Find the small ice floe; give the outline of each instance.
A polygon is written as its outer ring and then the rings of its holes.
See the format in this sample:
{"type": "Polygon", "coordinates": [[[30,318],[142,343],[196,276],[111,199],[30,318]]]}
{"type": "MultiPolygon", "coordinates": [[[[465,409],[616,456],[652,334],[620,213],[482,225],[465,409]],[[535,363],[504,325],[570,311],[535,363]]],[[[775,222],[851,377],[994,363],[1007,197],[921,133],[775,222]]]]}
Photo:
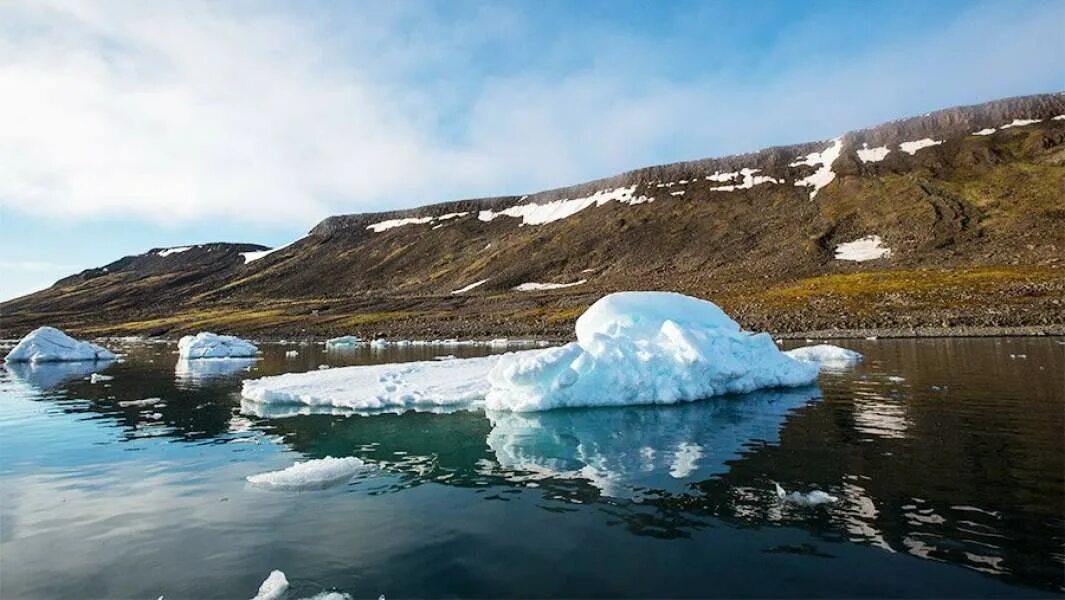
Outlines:
{"type": "Polygon", "coordinates": [[[257,593],[252,600],[282,600],[285,596],[289,587],[289,583],[284,573],[279,570],[273,570],[266,579],[262,583],[257,593]]]}
{"type": "Polygon", "coordinates": [[[828,344],[818,344],[818,345],[802,347],[783,352],[789,357],[795,360],[833,367],[841,367],[854,365],[860,363],[863,359],[863,355],[855,351],[828,344]]]}
{"type": "Polygon", "coordinates": [[[335,458],[330,456],[324,458],[298,462],[286,469],[248,476],[246,480],[254,486],[270,490],[285,491],[295,491],[318,490],[345,483],[358,472],[368,468],[363,461],[355,457],[335,458]]]}
{"type": "Polygon", "coordinates": [[[295,358],[299,356],[299,352],[296,350],[285,351],[285,357],[288,358],[295,358]]]}
{"type": "Polygon", "coordinates": [[[838,502],[838,498],[820,490],[814,490],[804,494],[796,491],[789,493],[778,483],[774,482],[775,492],[778,499],[789,504],[794,504],[799,506],[810,507],[826,504],[830,504],[838,502]]]}
{"type": "Polygon", "coordinates": [[[344,348],[358,345],[363,341],[358,336],[350,335],[346,335],[329,339],[325,342],[326,348],[344,348]]]}
{"type": "Polygon", "coordinates": [[[98,373],[92,373],[88,378],[90,382],[94,384],[96,383],[110,381],[115,378],[111,376],[98,373]]]}
{"type": "Polygon", "coordinates": [[[257,355],[258,349],[255,345],[248,341],[235,336],[220,335],[209,332],[201,332],[194,336],[184,336],[178,341],[179,358],[186,360],[210,358],[222,358],[253,357],[257,355]]]}
{"type": "Polygon", "coordinates": [[[153,406],[157,405],[161,406],[165,405],[162,399],[157,397],[144,398],[146,399],[123,401],[118,402],[119,407],[138,407],[153,406]]]}
{"type": "Polygon", "coordinates": [[[116,357],[114,353],[98,345],[84,341],[80,341],[70,337],[60,330],[52,327],[41,327],[24,336],[7,355],[5,361],[10,363],[17,362],[28,362],[33,363],[71,361],[101,361],[114,360],[116,357]]]}
{"type": "Polygon", "coordinates": [[[369,344],[371,349],[383,349],[389,346],[389,341],[385,338],[378,338],[373,340],[369,344]]]}

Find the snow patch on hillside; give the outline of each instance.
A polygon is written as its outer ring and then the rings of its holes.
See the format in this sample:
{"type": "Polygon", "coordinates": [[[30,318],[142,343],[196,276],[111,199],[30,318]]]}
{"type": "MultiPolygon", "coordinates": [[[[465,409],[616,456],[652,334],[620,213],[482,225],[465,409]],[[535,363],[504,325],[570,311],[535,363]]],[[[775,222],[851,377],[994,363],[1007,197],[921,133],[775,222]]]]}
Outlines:
{"type": "Polygon", "coordinates": [[[737,177],[743,177],[742,183],[713,187],[710,190],[727,192],[745,189],[750,189],[757,185],[764,183],[784,183],[770,176],[755,175],[761,169],[755,169],[745,168],[738,172],[720,174],[716,173],[712,176],[706,178],[716,177],[715,181],[732,181],[737,177]],[[725,179],[719,179],[724,176],[729,176],[725,179]]]}
{"type": "Polygon", "coordinates": [[[564,219],[592,206],[600,206],[612,201],[633,205],[651,202],[653,198],[635,195],[636,185],[631,186],[597,191],[589,196],[573,199],[564,199],[541,204],[533,203],[515,205],[499,211],[483,210],[478,213],[478,219],[485,222],[491,221],[498,217],[503,216],[522,219],[521,225],[540,225],[564,219]]]}
{"type": "Polygon", "coordinates": [[[995,128],[985,128],[978,131],[974,131],[972,135],[981,136],[985,136],[990,135],[996,132],[998,130],[995,128]]]}
{"type": "Polygon", "coordinates": [[[804,166],[814,166],[819,167],[814,173],[802,179],[796,181],[794,185],[801,187],[812,187],[809,198],[813,200],[818,192],[834,180],[836,176],[832,166],[842,153],[843,145],[841,136],[833,139],[830,146],[821,152],[814,152],[800,158],[789,165],[793,167],[804,166]]]}
{"type": "Polygon", "coordinates": [[[488,279],[484,279],[470,284],[468,285],[450,292],[450,294],[455,295],[462,294],[472,290],[482,285],[488,281],[488,279]]]}
{"type": "Polygon", "coordinates": [[[860,262],[890,256],[891,252],[890,248],[884,245],[882,239],[877,235],[871,235],[856,240],[838,245],[835,250],[835,259],[860,262]]]}
{"type": "Polygon", "coordinates": [[[1016,127],[1020,127],[1029,125],[1041,122],[1041,119],[1015,119],[1010,123],[1002,126],[1001,129],[1006,129],[1016,127]]]}
{"type": "Polygon", "coordinates": [[[518,285],[513,288],[516,291],[520,291],[524,292],[535,291],[550,290],[566,288],[584,284],[588,280],[582,279],[571,283],[543,283],[529,282],[518,285]]]}
{"type": "Polygon", "coordinates": [[[190,250],[195,246],[185,246],[183,247],[176,247],[164,249],[157,252],[156,254],[161,257],[166,257],[175,254],[181,253],[190,250]]]}
{"type": "Polygon", "coordinates": [[[921,149],[937,145],[942,144],[943,140],[934,140],[930,138],[922,138],[924,139],[899,143],[900,150],[908,154],[913,155],[921,149]]]}
{"type": "Polygon", "coordinates": [[[886,146],[884,146],[869,148],[867,144],[863,143],[863,147],[855,152],[863,163],[873,163],[882,161],[890,153],[890,149],[886,146]]]}
{"type": "Polygon", "coordinates": [[[273,253],[277,252],[294,244],[300,240],[297,240],[285,245],[270,249],[260,251],[244,252],[240,255],[244,258],[244,263],[247,264],[260,259],[273,253]]]}

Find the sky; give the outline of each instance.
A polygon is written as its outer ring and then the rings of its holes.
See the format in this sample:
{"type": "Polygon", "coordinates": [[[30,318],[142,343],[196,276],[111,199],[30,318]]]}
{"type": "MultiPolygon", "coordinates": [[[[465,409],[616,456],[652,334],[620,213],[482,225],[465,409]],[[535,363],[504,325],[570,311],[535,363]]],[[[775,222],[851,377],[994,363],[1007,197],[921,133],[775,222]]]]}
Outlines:
{"type": "Polygon", "coordinates": [[[1012,96],[1065,90],[1065,3],[1058,0],[833,2],[624,1],[428,2],[414,1],[171,2],[8,0],[0,3],[0,300],[46,287],[62,276],[155,248],[224,240],[278,246],[300,238],[319,220],[332,214],[386,210],[468,197],[528,193],[614,174],[642,166],[753,151],[764,147],[831,138],[842,132],[941,108],[1012,96]]]}

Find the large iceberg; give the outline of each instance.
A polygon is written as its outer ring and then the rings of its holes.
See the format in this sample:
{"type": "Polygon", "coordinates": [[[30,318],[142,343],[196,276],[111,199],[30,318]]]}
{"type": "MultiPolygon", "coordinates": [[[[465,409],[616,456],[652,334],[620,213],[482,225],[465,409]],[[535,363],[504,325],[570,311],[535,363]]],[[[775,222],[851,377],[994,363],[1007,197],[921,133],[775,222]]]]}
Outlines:
{"type": "Polygon", "coordinates": [[[545,410],[560,407],[680,403],[728,393],[743,393],[765,388],[803,386],[814,382],[819,372],[816,364],[794,360],[781,352],[768,334],[745,332],[719,308],[710,302],[669,292],[625,292],[608,295],[591,306],[577,321],[577,342],[558,347],[477,358],[350,367],[244,380],[242,394],[246,399],[263,404],[298,404],[368,410],[449,406],[483,406],[488,409],[521,412],[545,410]]]}
{"type": "Polygon", "coordinates": [[[40,327],[27,335],[7,354],[5,362],[27,362],[94,361],[114,360],[115,356],[112,352],[98,345],[84,341],[80,341],[70,337],[60,330],[52,327],[40,327]]]}
{"type": "Polygon", "coordinates": [[[235,336],[220,335],[209,332],[201,332],[194,336],[185,336],[180,339],[178,345],[180,358],[187,360],[192,359],[215,358],[256,357],[258,349],[255,345],[248,341],[235,336]]]}
{"type": "Polygon", "coordinates": [[[493,410],[532,411],[563,407],[650,404],[674,404],[730,393],[745,393],[764,388],[801,386],[813,383],[819,374],[816,365],[794,360],[781,352],[768,334],[746,332],[713,303],[671,292],[620,292],[603,297],[578,318],[576,325],[577,341],[563,346],[537,351],[504,355],[488,376],[491,388],[486,397],[486,407],[493,410]]]}

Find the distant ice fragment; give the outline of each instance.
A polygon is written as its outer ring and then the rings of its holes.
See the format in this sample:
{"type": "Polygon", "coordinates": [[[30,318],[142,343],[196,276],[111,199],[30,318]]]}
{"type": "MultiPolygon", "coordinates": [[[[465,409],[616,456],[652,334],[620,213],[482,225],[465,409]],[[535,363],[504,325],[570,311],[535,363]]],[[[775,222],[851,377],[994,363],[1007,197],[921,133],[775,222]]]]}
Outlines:
{"type": "Polygon", "coordinates": [[[787,493],[779,483],[774,482],[776,496],[782,501],[801,506],[810,507],[838,502],[838,498],[825,492],[818,490],[814,490],[805,494],[798,492],[787,493]]]}
{"type": "Polygon", "coordinates": [[[90,382],[94,384],[96,383],[108,381],[115,379],[113,376],[106,375],[98,373],[92,373],[89,378],[90,382]]]}
{"type": "Polygon", "coordinates": [[[834,367],[848,366],[860,363],[863,359],[862,355],[855,351],[828,344],[821,344],[817,345],[801,347],[783,353],[795,360],[834,367]]]}
{"type": "Polygon", "coordinates": [[[114,360],[115,356],[112,352],[98,345],[84,341],[80,341],[70,337],[60,330],[52,327],[41,327],[24,336],[6,356],[5,362],[30,362],[93,361],[114,360]]]}
{"type": "Polygon", "coordinates": [[[350,335],[342,336],[328,339],[325,344],[327,348],[334,347],[346,347],[355,346],[361,343],[363,341],[358,336],[350,335]]]}
{"type": "Polygon", "coordinates": [[[253,357],[257,355],[258,349],[255,345],[248,341],[235,336],[220,335],[209,332],[201,332],[194,336],[185,336],[180,339],[178,344],[179,350],[179,357],[186,360],[210,358],[222,358],[253,357]]]}
{"type": "Polygon", "coordinates": [[[366,463],[355,457],[346,457],[342,458],[326,457],[296,463],[286,469],[249,476],[246,478],[252,485],[270,490],[281,491],[295,491],[318,490],[345,483],[358,472],[366,468],[366,463]]]}
{"type": "Polygon", "coordinates": [[[265,581],[261,584],[257,594],[252,600],[283,600],[289,587],[289,583],[284,573],[279,570],[273,570],[265,581]]]}
{"type": "Polygon", "coordinates": [[[117,403],[121,407],[141,407],[159,405],[163,404],[163,400],[158,397],[151,397],[139,400],[121,401],[117,403]]]}

